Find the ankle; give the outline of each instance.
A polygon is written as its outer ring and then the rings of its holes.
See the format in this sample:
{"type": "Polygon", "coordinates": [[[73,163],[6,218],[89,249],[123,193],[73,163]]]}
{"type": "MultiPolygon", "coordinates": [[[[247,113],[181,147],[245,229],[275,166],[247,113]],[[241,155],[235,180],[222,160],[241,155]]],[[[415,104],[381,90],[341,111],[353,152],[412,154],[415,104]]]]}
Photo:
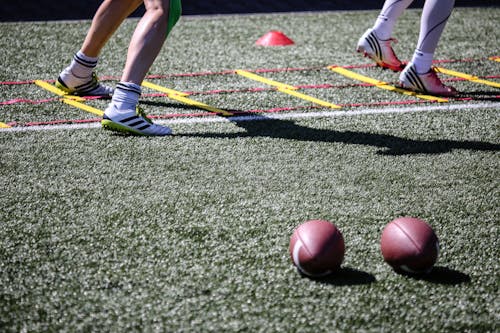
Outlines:
{"type": "Polygon", "coordinates": [[[77,78],[87,78],[91,76],[98,62],[98,57],[90,57],[86,55],[81,51],[78,51],[73,57],[72,61],[69,67],[70,72],[77,78]]]}
{"type": "Polygon", "coordinates": [[[134,110],[138,103],[141,93],[141,87],[133,83],[125,82],[119,82],[115,90],[112,98],[112,102],[118,110],[128,110],[132,109],[134,110]]]}
{"type": "Polygon", "coordinates": [[[431,68],[434,55],[433,53],[424,53],[417,49],[415,51],[411,62],[414,64],[416,71],[420,74],[424,74],[428,72],[431,68]]]}
{"type": "Polygon", "coordinates": [[[383,40],[387,40],[391,38],[392,32],[394,28],[396,21],[392,19],[382,15],[379,15],[373,27],[373,30],[378,39],[383,40]]]}

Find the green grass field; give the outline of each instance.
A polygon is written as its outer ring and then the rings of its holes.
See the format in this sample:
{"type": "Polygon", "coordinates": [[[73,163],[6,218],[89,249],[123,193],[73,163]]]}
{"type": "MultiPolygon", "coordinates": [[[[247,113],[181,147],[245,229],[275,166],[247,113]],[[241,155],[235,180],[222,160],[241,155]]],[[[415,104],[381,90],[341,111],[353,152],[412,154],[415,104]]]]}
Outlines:
{"type": "MultiPolygon", "coordinates": [[[[239,118],[224,118],[173,100],[144,87],[142,104],[156,121],[172,126],[175,136],[160,138],[126,137],[100,130],[97,116],[59,101],[56,96],[34,85],[31,80],[54,80],[80,46],[90,22],[1,23],[0,54],[0,122],[12,128],[0,129],[0,332],[498,332],[500,328],[499,268],[499,183],[500,152],[498,88],[449,76],[440,75],[462,92],[459,98],[440,104],[364,85],[326,69],[328,65],[352,66],[351,71],[393,84],[399,75],[366,65],[371,63],[354,52],[357,39],[374,21],[377,11],[201,17],[183,17],[151,70],[149,82],[192,94],[188,98],[239,114],[239,118]],[[378,242],[384,225],[395,218],[406,215],[421,217],[434,227],[442,248],[435,269],[428,276],[416,278],[395,274],[382,258],[378,242]],[[337,274],[321,281],[300,277],[290,261],[287,244],[295,227],[308,219],[329,219],[341,229],[347,246],[343,269],[337,274]],[[237,69],[246,69],[273,80],[301,87],[300,92],[343,106],[338,110],[321,107],[233,73],[237,69]],[[281,30],[296,42],[294,46],[264,48],[253,45],[258,38],[272,29],[281,30]],[[266,117],[253,120],[248,114],[266,117]]],[[[488,58],[500,55],[500,9],[457,8],[449,21],[436,56],[440,66],[499,83],[500,63],[488,58]]],[[[107,83],[114,84],[122,69],[128,42],[137,20],[127,20],[103,51],[98,71],[107,83]]],[[[400,58],[408,61],[416,44],[419,10],[408,10],[394,32],[400,42],[394,47],[400,58]]],[[[103,110],[107,100],[86,100],[86,104],[103,110]]]]}

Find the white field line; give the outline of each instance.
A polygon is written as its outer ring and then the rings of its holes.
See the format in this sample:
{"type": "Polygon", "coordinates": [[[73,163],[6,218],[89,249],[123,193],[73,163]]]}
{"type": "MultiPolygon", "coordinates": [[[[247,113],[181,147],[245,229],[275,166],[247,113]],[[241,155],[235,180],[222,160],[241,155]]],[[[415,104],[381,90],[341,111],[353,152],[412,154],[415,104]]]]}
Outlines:
{"type": "MultiPolygon", "coordinates": [[[[487,103],[469,104],[465,103],[459,104],[446,104],[419,106],[382,108],[362,109],[347,111],[333,111],[311,112],[288,113],[261,115],[247,115],[228,117],[218,117],[188,118],[156,120],[154,122],[163,125],[182,124],[191,124],[214,123],[230,122],[257,121],[279,119],[296,119],[319,118],[348,117],[365,115],[388,114],[395,114],[438,111],[460,111],[478,109],[496,109],[500,110],[500,103],[487,103]]],[[[101,128],[100,123],[91,123],[89,124],[73,124],[51,125],[4,128],[0,128],[0,133],[11,132],[42,131],[57,130],[73,130],[78,129],[101,128]]]]}

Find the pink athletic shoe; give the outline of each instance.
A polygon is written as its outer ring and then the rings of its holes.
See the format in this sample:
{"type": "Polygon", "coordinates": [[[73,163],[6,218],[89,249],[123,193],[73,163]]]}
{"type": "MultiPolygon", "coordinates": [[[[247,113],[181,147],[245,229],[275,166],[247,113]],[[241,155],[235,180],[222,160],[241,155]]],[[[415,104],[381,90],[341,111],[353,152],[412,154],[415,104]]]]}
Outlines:
{"type": "Polygon", "coordinates": [[[391,45],[392,42],[398,42],[393,38],[386,40],[382,40],[377,37],[373,29],[368,29],[362,36],[359,40],[357,46],[357,52],[363,52],[364,56],[370,58],[375,61],[377,65],[383,68],[388,68],[394,71],[401,71],[404,67],[401,61],[397,58],[391,45]]]}
{"type": "Polygon", "coordinates": [[[417,92],[425,93],[433,95],[444,96],[448,97],[455,96],[458,94],[457,90],[452,87],[444,85],[438,77],[434,69],[432,68],[426,73],[421,74],[417,72],[414,64],[410,62],[401,73],[399,78],[401,86],[410,90],[417,92]]]}

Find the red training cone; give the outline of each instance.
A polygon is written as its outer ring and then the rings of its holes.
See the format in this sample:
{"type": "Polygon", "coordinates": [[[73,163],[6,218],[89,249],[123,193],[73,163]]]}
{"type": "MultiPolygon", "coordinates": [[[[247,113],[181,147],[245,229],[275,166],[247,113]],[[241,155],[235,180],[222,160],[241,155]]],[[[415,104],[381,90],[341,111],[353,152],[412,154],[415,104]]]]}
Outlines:
{"type": "Polygon", "coordinates": [[[273,30],[267,33],[261,37],[256,41],[256,45],[263,46],[285,46],[294,44],[294,41],[289,38],[283,33],[279,31],[273,30]]]}

